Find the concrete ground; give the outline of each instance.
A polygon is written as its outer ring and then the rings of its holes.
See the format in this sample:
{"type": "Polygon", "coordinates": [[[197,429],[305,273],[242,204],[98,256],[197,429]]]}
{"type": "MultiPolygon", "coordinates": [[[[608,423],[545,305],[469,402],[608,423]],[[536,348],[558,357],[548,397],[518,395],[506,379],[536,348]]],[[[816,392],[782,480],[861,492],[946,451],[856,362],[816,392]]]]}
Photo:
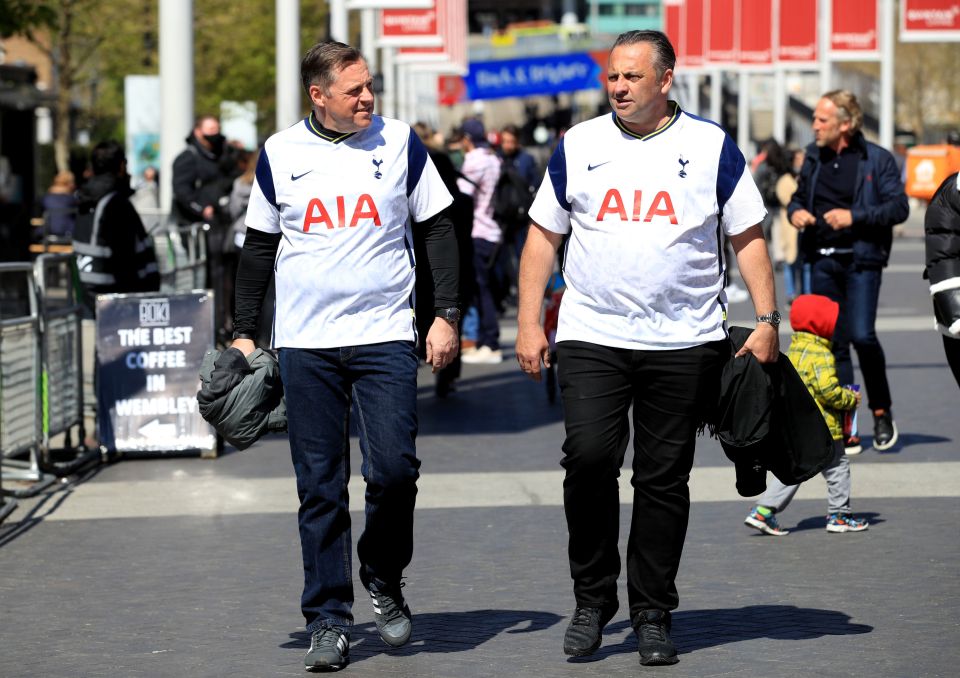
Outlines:
{"type": "MultiPolygon", "coordinates": [[[[573,661],[561,653],[562,634],[573,608],[558,462],[563,434],[560,405],[549,405],[543,386],[525,379],[511,357],[499,366],[467,366],[457,392],[447,400],[434,399],[430,374],[421,371],[419,454],[423,460],[416,524],[416,549],[404,589],[415,616],[412,642],[393,650],[378,640],[367,600],[357,599],[350,676],[616,676],[666,674],[673,676],[954,676],[960,674],[960,532],[957,527],[960,492],[958,392],[934,330],[922,269],[922,242],[914,229],[897,241],[882,292],[879,327],[887,358],[901,443],[885,454],[870,449],[870,416],[864,406],[865,452],[853,460],[853,509],[872,523],[867,533],[835,535],[824,532],[825,486],[819,477],[807,482],[781,520],[792,534],[781,538],[762,536],[741,524],[752,503],[735,495],[733,469],[714,440],[701,439],[691,483],[693,511],[678,583],[681,599],[673,630],[682,661],[672,668],[641,668],[621,586],[621,610],[606,630],[603,647],[592,657],[573,661]]],[[[293,475],[286,439],[272,436],[243,452],[231,451],[214,461],[191,458],[136,459],[103,466],[20,505],[0,527],[0,676],[299,676],[308,639],[298,605],[302,581],[293,475]]],[[[351,484],[355,525],[362,523],[362,480],[351,484]]],[[[750,325],[751,307],[737,304],[732,319],[750,325]]],[[[622,533],[627,533],[630,493],[622,492],[622,533]]],[[[508,347],[516,327],[504,321],[508,347]]],[[[353,467],[360,468],[356,440],[353,467]]]]}

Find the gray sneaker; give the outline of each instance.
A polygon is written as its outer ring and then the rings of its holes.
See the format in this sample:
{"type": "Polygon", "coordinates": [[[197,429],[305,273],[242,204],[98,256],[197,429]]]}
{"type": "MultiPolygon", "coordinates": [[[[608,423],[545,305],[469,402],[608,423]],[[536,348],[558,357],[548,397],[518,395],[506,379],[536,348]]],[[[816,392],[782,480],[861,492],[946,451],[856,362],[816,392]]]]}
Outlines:
{"type": "Polygon", "coordinates": [[[375,615],[375,622],[380,635],[384,642],[393,647],[398,647],[407,643],[411,635],[412,629],[411,613],[404,600],[401,590],[403,583],[395,587],[373,588],[368,589],[375,615]]]}
{"type": "Polygon", "coordinates": [[[310,671],[334,671],[345,667],[349,662],[349,635],[337,627],[323,627],[313,631],[311,635],[311,645],[304,658],[305,668],[310,671]]]}

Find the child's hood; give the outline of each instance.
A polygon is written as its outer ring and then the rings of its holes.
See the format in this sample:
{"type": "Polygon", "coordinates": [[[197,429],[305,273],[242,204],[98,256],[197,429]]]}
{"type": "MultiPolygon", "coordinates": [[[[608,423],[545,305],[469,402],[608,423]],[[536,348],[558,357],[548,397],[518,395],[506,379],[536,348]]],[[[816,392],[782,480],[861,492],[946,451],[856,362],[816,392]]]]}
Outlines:
{"type": "Polygon", "coordinates": [[[800,331],[808,332],[831,341],[834,333],[839,313],[839,304],[822,295],[806,294],[797,297],[792,303],[790,313],[790,323],[794,332],[800,331]]]}

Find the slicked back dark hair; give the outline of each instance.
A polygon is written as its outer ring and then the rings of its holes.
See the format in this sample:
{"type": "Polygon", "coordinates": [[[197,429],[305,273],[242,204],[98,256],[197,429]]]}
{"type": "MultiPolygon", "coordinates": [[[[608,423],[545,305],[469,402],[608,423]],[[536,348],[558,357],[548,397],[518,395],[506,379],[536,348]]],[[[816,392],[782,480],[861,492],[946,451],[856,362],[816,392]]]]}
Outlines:
{"type": "Polygon", "coordinates": [[[329,94],[331,86],[342,69],[354,63],[364,61],[362,53],[356,48],[337,41],[324,41],[316,44],[306,53],[301,62],[301,79],[302,85],[309,99],[309,89],[311,85],[318,85],[325,94],[329,94]]]}
{"type": "Polygon", "coordinates": [[[658,79],[662,79],[666,70],[675,68],[676,60],[676,53],[667,36],[663,32],[655,30],[633,30],[620,33],[610,51],[621,46],[627,46],[642,43],[647,43],[651,45],[654,56],[654,68],[658,79]]]}
{"type": "Polygon", "coordinates": [[[113,140],[109,140],[98,143],[91,152],[91,168],[94,175],[114,174],[118,174],[122,166],[126,159],[124,148],[117,142],[113,140]]]}

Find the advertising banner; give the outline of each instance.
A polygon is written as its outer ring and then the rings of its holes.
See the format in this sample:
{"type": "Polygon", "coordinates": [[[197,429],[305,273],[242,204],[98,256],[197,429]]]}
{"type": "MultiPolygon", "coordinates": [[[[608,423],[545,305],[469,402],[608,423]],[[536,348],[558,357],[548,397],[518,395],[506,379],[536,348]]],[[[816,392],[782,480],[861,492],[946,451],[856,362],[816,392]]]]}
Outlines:
{"type": "Polygon", "coordinates": [[[773,0],[740,0],[741,4],[740,42],[739,59],[740,63],[746,65],[767,66],[773,64],[773,42],[775,30],[773,22],[773,0]]]}
{"type": "Polygon", "coordinates": [[[186,293],[169,294],[113,294],[97,296],[96,338],[97,356],[96,368],[99,433],[101,444],[113,451],[162,453],[198,451],[204,454],[216,450],[215,432],[199,413],[196,395],[200,385],[198,373],[205,352],[213,347],[213,296],[210,290],[196,290],[186,293]]]}
{"type": "Polygon", "coordinates": [[[440,35],[439,20],[437,9],[433,6],[427,9],[385,9],[380,12],[379,46],[411,47],[415,46],[424,47],[442,47],[442,39],[440,35]]]}
{"type": "Polygon", "coordinates": [[[740,16],[741,0],[705,0],[705,12],[709,19],[709,30],[707,38],[706,60],[712,65],[733,65],[739,62],[740,29],[741,21],[740,16]]]}
{"type": "Polygon", "coordinates": [[[147,167],[160,168],[160,131],[161,127],[160,84],[160,76],[129,75],[124,78],[124,94],[127,171],[135,179],[139,178],[147,167]]]}
{"type": "Polygon", "coordinates": [[[595,89],[600,86],[601,65],[586,53],[570,53],[558,55],[508,60],[470,63],[468,73],[465,77],[468,98],[474,100],[554,94],[582,90],[595,89]]]}
{"type": "Polygon", "coordinates": [[[781,62],[813,68],[817,67],[818,55],[818,1],[808,0],[801,2],[780,1],[779,6],[778,28],[779,32],[776,59],[781,62]]]}
{"type": "Polygon", "coordinates": [[[903,0],[901,8],[900,37],[901,41],[924,42],[960,41],[960,0],[903,0]]]}
{"type": "Polygon", "coordinates": [[[683,5],[681,11],[682,37],[682,51],[685,57],[685,66],[704,66],[705,58],[704,21],[704,0],[686,0],[683,5]]]}
{"type": "Polygon", "coordinates": [[[421,64],[425,70],[444,71],[461,74],[466,72],[467,54],[466,46],[467,34],[466,0],[436,0],[437,17],[441,44],[437,46],[421,46],[399,47],[395,61],[399,64],[421,64]]]}
{"type": "Polygon", "coordinates": [[[867,60],[879,60],[878,23],[878,0],[837,0],[832,3],[832,30],[830,38],[831,58],[867,60]]]}

